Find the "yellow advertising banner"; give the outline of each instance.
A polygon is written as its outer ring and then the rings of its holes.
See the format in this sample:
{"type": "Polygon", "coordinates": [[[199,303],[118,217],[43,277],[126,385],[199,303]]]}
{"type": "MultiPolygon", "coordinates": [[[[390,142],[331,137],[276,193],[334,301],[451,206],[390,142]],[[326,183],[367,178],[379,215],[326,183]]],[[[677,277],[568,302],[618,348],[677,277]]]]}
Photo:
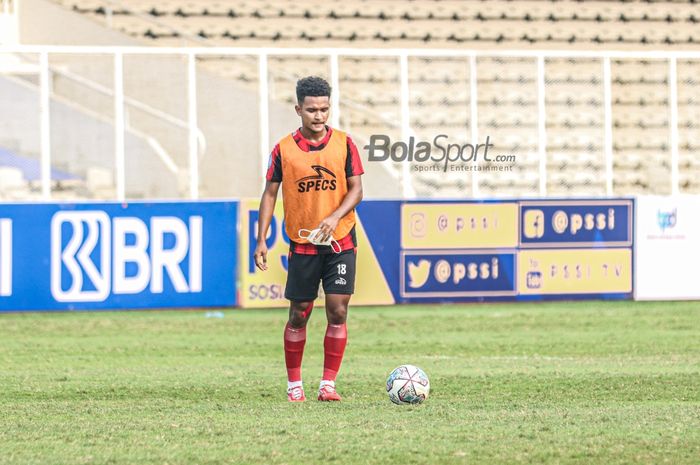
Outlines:
{"type": "Polygon", "coordinates": [[[240,220],[241,227],[240,236],[240,267],[239,304],[243,307],[280,307],[288,305],[284,297],[284,288],[286,280],[287,258],[289,247],[289,240],[283,230],[283,210],[281,201],[277,203],[267,237],[268,251],[268,269],[264,272],[256,268],[252,257],[256,244],[259,200],[250,199],[241,201],[240,220]]]}
{"type": "Polygon", "coordinates": [[[456,249],[515,248],[518,243],[518,203],[411,203],[401,205],[401,243],[403,249],[456,249]]]}
{"type": "Polygon", "coordinates": [[[632,250],[628,248],[618,249],[572,249],[520,250],[518,254],[518,263],[517,270],[519,295],[532,295],[612,293],[627,293],[632,291],[632,250]]]}
{"type": "MultiPolygon", "coordinates": [[[[289,246],[289,239],[284,230],[282,201],[277,202],[270,228],[266,239],[268,247],[268,270],[262,271],[256,268],[253,259],[253,254],[256,244],[259,200],[255,199],[241,200],[240,262],[239,303],[243,308],[260,308],[287,307],[290,303],[283,297],[287,276],[287,269],[289,246]]],[[[356,230],[358,243],[355,292],[350,303],[356,305],[376,305],[393,304],[394,300],[388,284],[358,216],[356,230]]],[[[319,290],[320,305],[324,302],[322,286],[319,290]]]]}

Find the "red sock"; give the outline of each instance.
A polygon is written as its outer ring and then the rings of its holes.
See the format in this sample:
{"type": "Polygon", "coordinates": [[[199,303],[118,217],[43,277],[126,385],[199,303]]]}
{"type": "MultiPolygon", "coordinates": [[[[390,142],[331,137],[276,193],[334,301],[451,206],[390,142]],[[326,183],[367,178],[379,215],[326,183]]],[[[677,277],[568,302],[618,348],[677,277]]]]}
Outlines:
{"type": "Polygon", "coordinates": [[[284,333],[284,348],[287,373],[289,382],[301,381],[301,367],[304,348],[306,340],[306,328],[296,329],[291,327],[287,323],[284,333]]]}
{"type": "Polygon", "coordinates": [[[324,344],[324,361],[323,380],[335,381],[337,375],[340,368],[347,341],[347,329],[346,324],[336,325],[329,324],[325,335],[324,344]]]}

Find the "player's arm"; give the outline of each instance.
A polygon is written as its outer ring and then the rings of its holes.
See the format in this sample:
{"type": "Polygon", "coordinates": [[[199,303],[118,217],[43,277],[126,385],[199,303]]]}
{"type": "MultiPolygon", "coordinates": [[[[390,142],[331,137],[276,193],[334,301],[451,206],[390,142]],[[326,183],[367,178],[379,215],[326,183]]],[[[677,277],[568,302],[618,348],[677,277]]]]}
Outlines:
{"type": "Polygon", "coordinates": [[[254,253],[254,258],[256,266],[263,271],[267,270],[267,255],[268,251],[265,240],[272,219],[279,187],[282,180],[282,174],[281,151],[278,143],[271,152],[268,168],[265,176],[266,180],[265,188],[261,198],[259,213],[257,244],[254,253]]]}
{"type": "Polygon", "coordinates": [[[257,240],[257,244],[254,253],[254,258],[256,266],[263,271],[267,270],[267,256],[268,250],[265,240],[272,218],[275,206],[280,183],[278,182],[267,181],[261,199],[259,210],[257,240]]]}
{"type": "Polygon", "coordinates": [[[340,220],[357,206],[363,198],[363,191],[361,175],[356,175],[347,178],[347,183],[348,191],[340,205],[330,216],[321,221],[319,228],[323,234],[320,241],[325,241],[335,230],[340,220]]]}

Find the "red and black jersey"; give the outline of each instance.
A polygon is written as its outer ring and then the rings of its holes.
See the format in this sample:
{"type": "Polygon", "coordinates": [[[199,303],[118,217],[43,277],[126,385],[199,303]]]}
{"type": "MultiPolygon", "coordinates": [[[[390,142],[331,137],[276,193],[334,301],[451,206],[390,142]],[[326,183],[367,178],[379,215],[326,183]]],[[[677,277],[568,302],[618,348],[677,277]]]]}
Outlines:
{"type": "MultiPolygon", "coordinates": [[[[346,177],[364,174],[363,166],[356,145],[349,135],[346,135],[347,147],[345,174],[346,177]]],[[[292,136],[301,150],[308,152],[312,152],[324,149],[331,137],[333,129],[327,126],[327,134],[321,141],[317,142],[310,141],[303,136],[300,130],[293,131],[292,136]]],[[[274,148],[270,156],[266,177],[267,181],[276,182],[282,182],[283,178],[282,167],[280,161],[280,144],[278,143],[274,148]]]]}
{"type": "MultiPolygon", "coordinates": [[[[337,209],[347,192],[347,178],[363,174],[364,172],[357,148],[349,136],[342,131],[327,127],[327,133],[323,140],[315,143],[305,138],[298,130],[281,140],[272,151],[266,178],[269,182],[282,182],[286,230],[291,242],[291,252],[306,254],[332,253],[331,248],[326,246],[316,246],[298,237],[298,229],[315,229],[320,221],[337,209]]],[[[341,219],[334,234],[342,250],[351,250],[356,245],[354,209],[341,219]]]]}

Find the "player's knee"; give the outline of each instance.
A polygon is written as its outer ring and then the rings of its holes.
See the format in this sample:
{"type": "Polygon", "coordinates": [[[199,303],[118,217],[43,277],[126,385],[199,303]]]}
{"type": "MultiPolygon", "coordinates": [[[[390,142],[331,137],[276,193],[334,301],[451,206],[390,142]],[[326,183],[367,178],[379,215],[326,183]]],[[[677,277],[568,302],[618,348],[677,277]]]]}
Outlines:
{"type": "Polygon", "coordinates": [[[292,328],[299,329],[305,327],[308,321],[308,316],[305,317],[301,312],[290,312],[289,324],[292,328]]]}
{"type": "Polygon", "coordinates": [[[289,321],[290,326],[294,328],[300,328],[305,327],[307,323],[310,316],[312,306],[312,302],[291,302],[290,308],[289,321]]]}
{"type": "Polygon", "coordinates": [[[337,304],[328,307],[328,322],[331,324],[342,324],[346,322],[347,316],[347,305],[343,304],[337,304]]]}

